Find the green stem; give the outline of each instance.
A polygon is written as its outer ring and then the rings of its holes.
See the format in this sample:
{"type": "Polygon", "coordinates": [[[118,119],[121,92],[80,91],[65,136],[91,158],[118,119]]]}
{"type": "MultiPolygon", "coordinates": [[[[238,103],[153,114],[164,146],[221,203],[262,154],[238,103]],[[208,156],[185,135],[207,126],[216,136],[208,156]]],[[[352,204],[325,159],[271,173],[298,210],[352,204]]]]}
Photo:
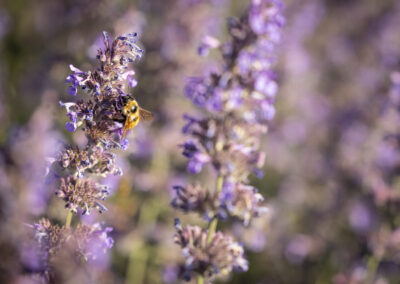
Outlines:
{"type": "Polygon", "coordinates": [[[218,218],[214,217],[210,223],[209,222],[207,238],[206,243],[209,244],[211,243],[212,239],[217,227],[218,223],[218,218]]]}
{"type": "MultiPolygon", "coordinates": [[[[214,216],[208,226],[208,230],[206,242],[208,244],[210,244],[215,233],[217,228],[218,222],[218,218],[215,216],[214,216]]],[[[216,191],[215,189],[214,195],[218,195],[222,189],[223,183],[223,177],[222,175],[218,175],[216,186],[216,191]]],[[[197,279],[197,284],[202,284],[204,283],[204,279],[202,275],[199,275],[197,279]]]]}
{"type": "MultiPolygon", "coordinates": [[[[146,283],[146,272],[152,260],[149,252],[150,248],[146,243],[139,241],[133,241],[129,258],[125,284],[133,284],[131,283],[139,284],[146,283]]],[[[151,225],[151,226],[155,227],[156,221],[160,213],[161,209],[156,200],[152,200],[151,202],[144,202],[142,208],[141,208],[138,222],[137,227],[140,228],[151,225]]]]}
{"type": "MultiPolygon", "coordinates": [[[[214,216],[210,223],[209,222],[208,229],[207,240],[207,244],[211,243],[212,239],[217,227],[218,223],[218,218],[214,216]]],[[[218,195],[222,189],[223,183],[223,177],[222,175],[218,175],[216,186],[216,191],[215,189],[214,195],[218,195]]]]}
{"type": "Polygon", "coordinates": [[[65,228],[70,228],[71,223],[73,215],[73,214],[71,210],[68,210],[68,212],[65,225],[67,227],[65,228]]]}
{"type": "Polygon", "coordinates": [[[367,275],[365,284],[366,283],[373,283],[374,278],[376,277],[376,273],[377,271],[383,255],[384,254],[383,251],[381,252],[375,254],[377,255],[373,255],[368,259],[367,266],[367,275]]]}
{"type": "Polygon", "coordinates": [[[148,258],[149,258],[149,248],[142,242],[138,241],[133,243],[131,252],[129,258],[127,273],[125,284],[140,284],[145,282],[148,258]]]}

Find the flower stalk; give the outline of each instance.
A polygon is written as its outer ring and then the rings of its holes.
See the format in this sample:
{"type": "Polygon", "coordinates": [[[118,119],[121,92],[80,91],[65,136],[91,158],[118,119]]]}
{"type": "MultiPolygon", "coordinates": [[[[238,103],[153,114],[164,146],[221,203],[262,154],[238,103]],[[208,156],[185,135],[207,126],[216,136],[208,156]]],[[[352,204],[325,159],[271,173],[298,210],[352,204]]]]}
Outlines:
{"type": "Polygon", "coordinates": [[[178,185],[174,187],[176,193],[170,205],[185,212],[197,212],[208,221],[208,230],[193,226],[182,227],[178,220],[175,225],[177,232],[175,240],[181,247],[186,260],[184,277],[188,280],[196,273],[198,283],[228,274],[232,270],[246,271],[249,265],[243,255],[244,251],[242,246],[235,242],[228,236],[217,230],[219,220],[225,221],[230,218],[242,221],[246,227],[250,224],[252,219],[260,216],[269,210],[262,205],[263,197],[249,182],[250,175],[262,176],[262,169],[266,156],[261,150],[261,136],[266,133],[269,122],[275,114],[274,102],[278,87],[275,74],[271,68],[276,60],[276,47],[280,41],[281,31],[285,21],[282,15],[283,4],[277,0],[253,0],[244,15],[239,19],[230,18],[228,22],[228,29],[231,39],[223,44],[211,36],[205,37],[199,50],[201,55],[207,54],[209,49],[218,48],[222,56],[222,65],[220,69],[206,76],[188,78],[184,93],[198,107],[202,110],[202,117],[185,115],[186,124],[183,129],[183,133],[190,137],[184,144],[180,145],[183,149],[183,155],[189,159],[187,170],[193,174],[200,173],[205,166],[210,166],[217,174],[216,187],[214,192],[198,184],[184,186],[178,185]],[[226,245],[220,247],[220,241],[226,245]]]}
{"type": "Polygon", "coordinates": [[[107,33],[103,32],[105,49],[98,49],[99,67],[92,71],[83,71],[70,64],[71,73],[65,81],[70,84],[67,92],[72,96],[76,97],[80,90],[84,92],[84,99],[79,99],[72,102],[59,102],[66,109],[69,120],[65,126],[68,131],[73,132],[80,130],[84,132],[88,143],[82,148],[69,146],[62,150],[49,168],[49,176],[53,177],[55,188],[55,195],[64,201],[67,214],[65,225],[61,227],[51,224],[49,220],[43,219],[34,226],[36,239],[39,245],[47,275],[51,275],[50,271],[51,263],[59,256],[59,252],[63,250],[71,250],[72,255],[80,256],[78,261],[95,259],[112,247],[114,240],[108,235],[113,229],[109,227],[103,228],[100,223],[89,225],[79,224],[72,229],[71,224],[74,214],[89,215],[94,208],[101,213],[108,210],[103,203],[110,193],[108,186],[100,183],[100,179],[112,175],[122,175],[122,170],[115,164],[116,157],[112,151],[116,149],[126,149],[128,145],[126,122],[130,117],[126,106],[133,101],[138,105],[130,91],[138,84],[133,76],[135,71],[129,69],[129,64],[141,57],[143,52],[136,43],[137,34],[133,33],[119,36],[112,40],[107,33]]]}
{"type": "MultiPolygon", "coordinates": [[[[218,219],[217,217],[213,217],[211,221],[209,223],[208,227],[207,240],[207,244],[210,244],[217,228],[218,223],[218,219]]],[[[216,190],[215,189],[214,195],[219,195],[220,191],[221,193],[223,182],[223,177],[222,175],[218,175],[217,179],[216,190]]]]}
{"type": "Polygon", "coordinates": [[[70,228],[73,215],[72,211],[68,210],[66,221],[65,226],[66,228],[70,228]]]}

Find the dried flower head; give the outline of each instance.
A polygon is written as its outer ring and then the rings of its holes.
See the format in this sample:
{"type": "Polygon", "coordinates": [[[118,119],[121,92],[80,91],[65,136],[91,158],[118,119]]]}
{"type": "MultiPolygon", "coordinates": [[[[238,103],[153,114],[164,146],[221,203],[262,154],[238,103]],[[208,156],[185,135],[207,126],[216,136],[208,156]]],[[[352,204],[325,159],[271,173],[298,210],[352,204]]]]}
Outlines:
{"type": "Polygon", "coordinates": [[[206,213],[215,209],[215,200],[210,193],[208,189],[204,188],[199,184],[191,185],[190,184],[186,187],[180,186],[174,186],[173,188],[175,191],[175,196],[171,202],[171,206],[177,209],[184,211],[185,213],[190,212],[197,212],[201,214],[206,214],[206,213]]]}
{"type": "Polygon", "coordinates": [[[38,248],[38,253],[41,255],[42,263],[46,265],[44,271],[49,271],[52,263],[61,257],[73,257],[72,261],[77,261],[95,259],[100,255],[104,253],[113,246],[113,239],[108,235],[112,230],[110,227],[102,228],[100,224],[96,223],[92,225],[86,225],[80,224],[74,229],[52,224],[48,219],[43,218],[33,226],[35,239],[37,240],[38,248]]]}
{"type": "Polygon", "coordinates": [[[228,214],[232,216],[236,217],[243,221],[245,225],[248,225],[252,217],[258,217],[262,214],[268,212],[268,208],[261,205],[264,200],[263,196],[259,193],[257,189],[252,186],[241,183],[234,183],[227,180],[224,183],[220,196],[220,206],[222,207],[221,212],[224,208],[228,214]]]}
{"type": "Polygon", "coordinates": [[[234,217],[242,221],[247,226],[252,218],[268,212],[268,208],[261,205],[264,200],[263,196],[252,186],[241,183],[235,183],[226,179],[219,194],[211,194],[207,188],[204,188],[198,184],[185,187],[181,186],[174,186],[175,196],[171,202],[171,206],[186,213],[191,212],[195,212],[203,216],[206,220],[210,220],[216,216],[222,219],[225,219],[229,216],[234,217]]]}
{"type": "Polygon", "coordinates": [[[213,277],[219,275],[221,276],[229,274],[233,269],[239,271],[246,271],[248,268],[248,263],[244,256],[244,251],[242,246],[233,241],[231,237],[227,236],[220,232],[217,232],[213,237],[210,243],[207,243],[207,232],[196,226],[187,226],[183,228],[178,220],[176,220],[175,225],[177,232],[175,235],[175,243],[181,247],[182,253],[186,258],[185,269],[185,278],[189,281],[194,272],[209,277],[213,277]]]}
{"type": "Polygon", "coordinates": [[[108,234],[114,230],[110,227],[101,228],[103,227],[99,224],[101,223],[96,223],[90,226],[79,224],[74,231],[74,236],[77,249],[82,257],[86,260],[92,259],[93,260],[99,257],[99,255],[106,253],[108,249],[112,248],[114,241],[108,234]]]}
{"type": "Polygon", "coordinates": [[[57,225],[52,225],[48,219],[42,218],[39,222],[34,224],[34,236],[38,244],[41,255],[44,261],[43,263],[48,263],[48,259],[52,257],[57,254],[57,253],[63,246],[66,241],[66,235],[67,230],[65,227],[61,227],[57,225]]]}
{"type": "Polygon", "coordinates": [[[110,174],[115,175],[122,175],[122,170],[116,165],[115,160],[115,154],[109,152],[103,148],[99,146],[88,146],[83,151],[76,147],[76,148],[67,147],[60,153],[57,161],[62,170],[68,172],[68,173],[77,177],[83,177],[84,173],[87,172],[98,176],[105,177],[110,174]]]}
{"type": "Polygon", "coordinates": [[[65,178],[61,178],[61,183],[59,189],[55,192],[56,196],[64,200],[68,209],[77,214],[78,208],[82,210],[82,214],[90,214],[90,209],[97,209],[101,213],[107,210],[107,208],[99,202],[102,201],[109,195],[109,191],[107,186],[99,184],[90,179],[80,179],[72,177],[65,178]]]}

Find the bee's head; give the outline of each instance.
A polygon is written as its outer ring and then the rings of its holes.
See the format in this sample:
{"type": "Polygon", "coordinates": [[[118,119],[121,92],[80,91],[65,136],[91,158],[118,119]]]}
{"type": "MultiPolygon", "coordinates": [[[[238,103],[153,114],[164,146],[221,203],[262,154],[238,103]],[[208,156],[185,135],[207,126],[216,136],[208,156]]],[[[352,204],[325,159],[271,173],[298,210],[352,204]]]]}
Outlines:
{"type": "Polygon", "coordinates": [[[128,101],[127,102],[123,108],[123,113],[124,115],[135,114],[138,112],[138,104],[136,100],[134,99],[132,99],[128,101]]]}

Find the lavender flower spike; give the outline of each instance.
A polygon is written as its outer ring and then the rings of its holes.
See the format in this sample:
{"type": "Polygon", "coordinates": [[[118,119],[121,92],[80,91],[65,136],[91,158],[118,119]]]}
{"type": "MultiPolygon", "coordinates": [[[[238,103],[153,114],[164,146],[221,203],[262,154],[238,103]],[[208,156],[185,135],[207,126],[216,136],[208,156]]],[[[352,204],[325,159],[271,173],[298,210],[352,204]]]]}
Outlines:
{"type": "Polygon", "coordinates": [[[73,105],[62,104],[67,107],[67,115],[71,118],[71,122],[75,127],[68,125],[69,129],[75,129],[82,124],[86,134],[92,144],[102,143],[105,148],[119,148],[122,141],[121,127],[118,122],[122,119],[121,115],[123,106],[129,93],[128,87],[135,87],[137,83],[133,76],[135,74],[133,70],[129,70],[128,64],[133,61],[140,58],[143,52],[136,43],[137,34],[133,33],[117,37],[116,39],[111,42],[107,33],[103,32],[104,40],[105,50],[99,50],[97,58],[100,62],[100,66],[94,71],[89,71],[85,72],[71,65],[70,68],[73,73],[68,76],[66,81],[72,84],[69,89],[75,96],[79,87],[90,95],[90,100],[87,102],[79,101],[73,105]]]}
{"type": "MultiPolygon", "coordinates": [[[[195,271],[199,276],[198,280],[201,284],[203,277],[217,276],[221,271],[221,267],[215,268],[219,264],[212,264],[205,251],[218,239],[228,238],[219,233],[215,233],[218,219],[225,219],[230,216],[240,220],[246,225],[250,224],[252,219],[268,211],[262,204],[264,199],[257,189],[249,185],[250,174],[261,176],[266,155],[260,149],[260,137],[267,132],[268,123],[275,115],[274,103],[278,88],[275,72],[271,69],[276,60],[276,47],[281,38],[281,30],[286,21],[282,15],[283,5],[279,0],[253,0],[250,6],[240,20],[231,18],[228,22],[228,28],[231,39],[223,44],[211,37],[205,37],[199,50],[202,55],[206,54],[210,48],[218,48],[222,56],[223,60],[220,70],[203,77],[188,78],[184,94],[203,111],[202,117],[185,116],[187,123],[182,132],[190,137],[182,146],[183,155],[189,159],[187,168],[190,173],[197,174],[207,165],[212,167],[217,177],[216,188],[211,191],[199,185],[176,186],[175,196],[170,204],[175,208],[187,212],[197,212],[209,222],[208,233],[197,227],[186,227],[192,237],[196,235],[196,248],[188,247],[186,241],[186,231],[178,226],[178,242],[186,259],[187,273],[191,274],[195,271]]],[[[240,263],[241,270],[248,266],[241,253],[232,256],[232,263],[240,263]]],[[[225,255],[219,260],[220,264],[229,257],[225,255]]],[[[231,271],[231,265],[225,272],[231,271]]],[[[240,251],[239,246],[234,246],[240,251]]]]}
{"type": "Polygon", "coordinates": [[[133,97],[129,92],[137,83],[133,76],[135,72],[129,69],[129,64],[140,57],[143,52],[136,43],[137,34],[133,33],[117,37],[112,41],[106,32],[103,32],[105,49],[98,52],[99,67],[93,71],[83,71],[70,64],[71,73],[65,81],[70,84],[67,92],[75,96],[83,89],[87,94],[85,100],[81,99],[74,102],[66,103],[60,102],[61,107],[65,107],[70,121],[66,123],[66,130],[73,132],[80,128],[84,131],[88,141],[86,146],[82,149],[70,146],[65,147],[52,162],[48,174],[55,177],[55,195],[64,201],[68,212],[65,226],[52,225],[49,220],[43,219],[33,227],[45,267],[46,274],[49,275],[49,267],[56,256],[63,257],[59,255],[58,250],[68,251],[75,255],[79,255],[83,260],[96,259],[99,252],[103,253],[113,245],[113,240],[108,235],[113,229],[109,227],[103,229],[99,223],[89,225],[78,224],[75,228],[71,228],[72,214],[90,214],[93,209],[97,209],[100,213],[108,210],[103,203],[110,193],[108,187],[99,183],[98,180],[109,175],[122,175],[122,170],[116,164],[115,154],[110,151],[116,149],[126,149],[127,140],[123,138],[122,123],[127,119],[123,109],[128,100],[133,97]]]}

